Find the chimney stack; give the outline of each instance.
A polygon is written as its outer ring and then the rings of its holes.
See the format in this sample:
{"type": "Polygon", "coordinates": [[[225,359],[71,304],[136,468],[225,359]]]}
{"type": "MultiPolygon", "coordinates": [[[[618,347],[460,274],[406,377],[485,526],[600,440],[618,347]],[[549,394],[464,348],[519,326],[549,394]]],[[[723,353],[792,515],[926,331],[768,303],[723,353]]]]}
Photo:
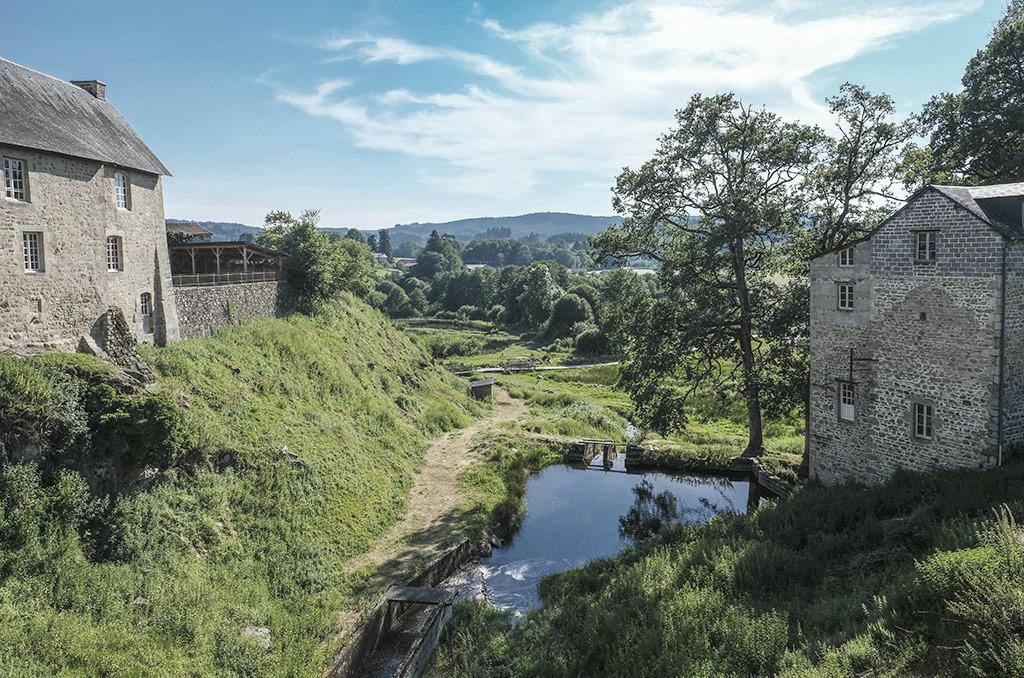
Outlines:
{"type": "Polygon", "coordinates": [[[104,82],[96,80],[75,80],[70,83],[77,86],[93,95],[96,98],[100,100],[106,100],[105,91],[106,85],[104,82]]]}

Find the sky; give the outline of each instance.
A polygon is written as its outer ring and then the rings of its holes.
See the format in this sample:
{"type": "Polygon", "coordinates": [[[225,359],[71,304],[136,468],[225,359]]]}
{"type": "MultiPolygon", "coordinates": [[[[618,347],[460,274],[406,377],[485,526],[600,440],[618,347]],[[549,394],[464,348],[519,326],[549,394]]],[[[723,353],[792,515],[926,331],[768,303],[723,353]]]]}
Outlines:
{"type": "Polygon", "coordinates": [[[913,114],[934,93],[957,89],[966,62],[986,42],[1005,0],[627,0],[611,1],[384,0],[123,2],[35,0],[6,4],[0,19],[0,56],[63,79],[98,79],[107,83],[107,95],[173,174],[164,184],[167,217],[260,224],[269,210],[321,209],[322,226],[373,229],[405,223],[550,211],[611,215],[611,188],[622,167],[642,164],[692,94],[730,92],[784,116],[829,127],[825,99],[847,80],[893,96],[901,115],[913,114]]]}

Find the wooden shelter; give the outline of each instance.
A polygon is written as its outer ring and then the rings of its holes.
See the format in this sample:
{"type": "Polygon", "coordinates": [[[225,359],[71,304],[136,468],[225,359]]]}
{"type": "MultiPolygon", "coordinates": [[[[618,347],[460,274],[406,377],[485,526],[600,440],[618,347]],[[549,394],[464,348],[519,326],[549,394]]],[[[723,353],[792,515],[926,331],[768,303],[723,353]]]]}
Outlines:
{"type": "Polygon", "coordinates": [[[243,241],[228,242],[191,242],[169,245],[172,281],[175,286],[195,286],[274,281],[279,280],[284,258],[283,254],[243,241]]]}

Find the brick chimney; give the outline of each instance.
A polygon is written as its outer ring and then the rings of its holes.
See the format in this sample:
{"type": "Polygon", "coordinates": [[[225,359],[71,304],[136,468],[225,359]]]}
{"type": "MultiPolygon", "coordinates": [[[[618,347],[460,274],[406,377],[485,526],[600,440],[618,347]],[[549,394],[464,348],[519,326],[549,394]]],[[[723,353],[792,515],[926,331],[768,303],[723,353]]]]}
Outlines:
{"type": "Polygon", "coordinates": [[[100,100],[105,100],[105,91],[106,85],[104,82],[96,80],[75,80],[70,83],[77,86],[93,95],[96,98],[100,100]]]}

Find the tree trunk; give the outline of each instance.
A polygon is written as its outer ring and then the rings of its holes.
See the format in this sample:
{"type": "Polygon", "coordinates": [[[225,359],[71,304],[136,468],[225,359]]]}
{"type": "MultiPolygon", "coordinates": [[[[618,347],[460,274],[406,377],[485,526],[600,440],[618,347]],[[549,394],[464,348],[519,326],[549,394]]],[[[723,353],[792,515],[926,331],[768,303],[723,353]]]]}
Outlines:
{"type": "Polygon", "coordinates": [[[734,267],[740,316],[739,342],[741,351],[743,382],[748,418],[748,444],[743,453],[744,457],[758,457],[764,452],[763,439],[763,431],[759,383],[753,345],[751,312],[748,285],[746,281],[745,256],[742,236],[736,239],[733,255],[734,267]]]}

